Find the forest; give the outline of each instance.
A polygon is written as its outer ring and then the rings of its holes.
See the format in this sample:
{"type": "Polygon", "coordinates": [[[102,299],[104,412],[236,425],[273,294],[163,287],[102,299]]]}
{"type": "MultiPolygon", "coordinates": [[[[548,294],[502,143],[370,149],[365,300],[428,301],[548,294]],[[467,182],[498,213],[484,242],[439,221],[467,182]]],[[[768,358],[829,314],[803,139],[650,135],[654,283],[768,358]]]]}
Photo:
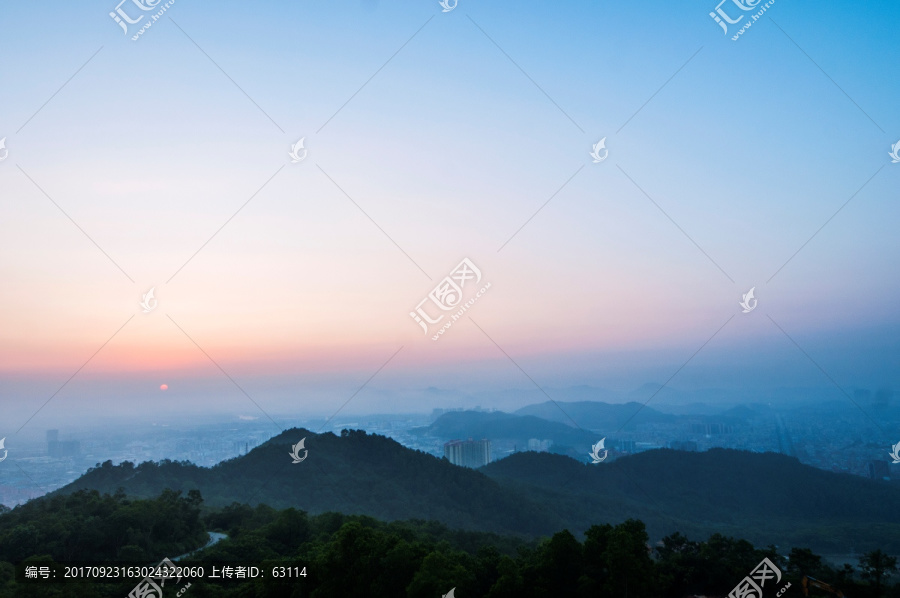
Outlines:
{"type": "MultiPolygon", "coordinates": [[[[756,547],[745,540],[714,534],[703,540],[690,539],[676,532],[651,545],[644,522],[632,518],[617,524],[595,524],[577,536],[565,529],[538,540],[451,528],[435,521],[415,520],[385,522],[366,516],[330,512],[314,515],[296,509],[234,503],[223,507],[207,507],[199,491],[182,492],[167,490],[153,498],[129,498],[122,490],[110,495],[84,489],[71,494],[42,497],[12,510],[0,508],[0,597],[126,597],[139,580],[54,583],[16,579],[16,567],[75,562],[151,564],[204,545],[209,531],[227,533],[227,538],[182,561],[178,565],[256,565],[269,572],[276,566],[294,567],[304,575],[287,578],[196,580],[165,588],[163,596],[214,597],[340,598],[354,596],[439,598],[454,588],[455,598],[646,597],[725,596],[766,557],[784,573],[779,587],[791,584],[783,596],[799,596],[802,576],[814,577],[855,598],[900,598],[896,559],[878,548],[863,555],[857,567],[834,568],[808,548],[793,548],[785,553],[774,546],[756,547]]],[[[825,595],[813,588],[810,595],[825,595]]]]}

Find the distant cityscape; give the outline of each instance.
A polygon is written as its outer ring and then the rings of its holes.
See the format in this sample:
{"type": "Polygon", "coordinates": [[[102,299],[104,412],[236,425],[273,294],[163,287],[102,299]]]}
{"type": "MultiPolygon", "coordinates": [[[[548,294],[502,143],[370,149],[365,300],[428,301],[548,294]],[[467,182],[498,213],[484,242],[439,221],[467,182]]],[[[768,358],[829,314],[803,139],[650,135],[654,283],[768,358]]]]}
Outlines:
{"type": "MultiPolygon", "coordinates": [[[[190,428],[169,424],[137,425],[87,431],[59,429],[45,430],[45,442],[14,444],[7,441],[10,458],[0,464],[0,502],[10,507],[55,490],[77,479],[89,468],[103,462],[186,461],[209,467],[225,460],[244,455],[281,431],[260,421],[240,419],[232,422],[202,423],[190,428]]],[[[666,448],[683,451],[704,451],[716,447],[762,452],[771,451],[797,457],[803,463],[832,472],[845,473],[882,480],[900,479],[900,464],[892,464],[888,455],[889,445],[846,435],[847,430],[865,429],[864,422],[825,411],[787,419],[778,414],[723,417],[721,422],[710,421],[710,416],[680,416],[675,422],[641,423],[605,439],[610,461],[643,451],[666,448]]],[[[429,426],[445,413],[458,413],[464,410],[435,409],[431,414],[373,415],[331,421],[324,430],[322,420],[296,420],[288,425],[315,431],[339,433],[341,429],[358,429],[392,438],[403,446],[449,460],[459,466],[477,468],[520,451],[559,452],[589,462],[588,454],[581,455],[551,438],[444,438],[430,433],[429,426]]],[[[308,440],[306,447],[314,455],[316,445],[308,440]]],[[[604,432],[587,430],[601,438],[604,432]]]]}

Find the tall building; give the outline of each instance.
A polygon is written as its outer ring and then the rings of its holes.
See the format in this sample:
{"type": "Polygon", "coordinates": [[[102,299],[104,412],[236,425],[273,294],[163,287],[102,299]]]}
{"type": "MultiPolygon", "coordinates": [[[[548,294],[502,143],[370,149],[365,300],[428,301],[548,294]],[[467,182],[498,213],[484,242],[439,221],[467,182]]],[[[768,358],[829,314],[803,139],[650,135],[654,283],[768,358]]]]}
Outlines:
{"type": "Polygon", "coordinates": [[[454,440],[444,444],[444,456],[452,463],[456,465],[473,468],[477,468],[485,465],[491,462],[491,441],[486,439],[476,440],[470,439],[466,441],[454,440]]]}

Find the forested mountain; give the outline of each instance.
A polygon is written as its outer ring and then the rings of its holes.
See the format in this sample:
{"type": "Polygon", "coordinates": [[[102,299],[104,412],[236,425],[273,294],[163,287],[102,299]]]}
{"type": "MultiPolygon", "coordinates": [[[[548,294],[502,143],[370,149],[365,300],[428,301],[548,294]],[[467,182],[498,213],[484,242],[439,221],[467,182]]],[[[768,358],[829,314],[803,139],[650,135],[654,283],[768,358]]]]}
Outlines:
{"type": "Polygon", "coordinates": [[[667,450],[650,451],[599,465],[585,465],[563,456],[543,453],[518,453],[475,472],[403,446],[388,438],[359,431],[344,431],[338,436],[293,429],[279,435],[244,456],[205,469],[186,463],[102,464],[56,493],[90,489],[111,493],[121,487],[130,496],[150,498],[164,490],[201,491],[210,506],[224,506],[234,502],[298,508],[315,514],[330,511],[367,515],[388,521],[412,518],[436,520],[456,528],[530,537],[550,534],[564,528],[578,534],[597,522],[620,523],[631,517],[645,520],[652,539],[678,531],[698,538],[717,533],[745,537],[761,545],[804,546],[831,554],[880,548],[900,553],[900,485],[821,471],[784,456],[718,449],[700,454],[667,450]],[[309,457],[300,464],[291,463],[290,446],[305,436],[309,457]]]}
{"type": "Polygon", "coordinates": [[[200,521],[201,495],[195,490],[185,496],[171,490],[164,490],[155,498],[144,500],[130,499],[121,492],[101,495],[96,491],[82,490],[71,494],[59,494],[30,501],[0,516],[0,561],[17,562],[35,555],[49,555],[57,561],[100,560],[151,561],[158,554],[179,555],[204,544],[208,535],[200,521]]]}
{"type": "Polygon", "coordinates": [[[532,500],[550,505],[571,529],[583,529],[602,512],[613,522],[633,515],[645,521],[653,538],[679,531],[701,537],[717,532],[747,538],[755,543],[788,546],[812,546],[824,552],[843,553],[854,547],[867,550],[880,547],[900,553],[900,484],[867,479],[847,474],[835,474],[802,464],[795,458],[773,453],[758,453],[719,448],[704,452],[686,452],[662,449],[642,453],[595,466],[578,463],[563,456],[544,453],[520,453],[491,464],[480,470],[505,486],[529,493],[532,500]]]}
{"type": "Polygon", "coordinates": [[[129,495],[150,498],[165,488],[185,491],[199,489],[210,505],[223,506],[233,502],[264,503],[276,508],[297,507],[313,513],[329,511],[364,514],[387,521],[411,518],[432,519],[465,529],[528,535],[552,533],[563,522],[551,512],[506,490],[499,484],[478,471],[454,466],[446,461],[421,452],[407,449],[391,439],[358,431],[343,431],[339,437],[331,433],[317,435],[307,430],[293,429],[280,434],[243,456],[206,468],[180,462],[145,463],[135,466],[128,462],[115,466],[108,462],[90,470],[82,477],[56,492],[91,489],[114,493],[121,486],[129,495]],[[291,446],[304,437],[308,458],[294,465],[290,456],[291,446]]]}

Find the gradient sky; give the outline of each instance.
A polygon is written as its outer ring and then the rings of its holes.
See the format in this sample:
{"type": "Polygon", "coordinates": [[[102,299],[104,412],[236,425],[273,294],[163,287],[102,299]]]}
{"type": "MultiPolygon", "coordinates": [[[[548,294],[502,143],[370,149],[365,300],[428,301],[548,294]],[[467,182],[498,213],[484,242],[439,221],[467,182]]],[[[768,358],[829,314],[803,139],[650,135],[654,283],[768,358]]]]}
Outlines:
{"type": "Polygon", "coordinates": [[[631,390],[650,380],[684,388],[812,386],[897,387],[900,355],[897,276],[900,164],[891,164],[887,153],[900,136],[900,75],[895,46],[900,7],[886,1],[818,7],[811,3],[777,2],[735,43],[707,16],[717,3],[460,2],[454,12],[442,13],[437,2],[194,3],[180,0],[135,42],[107,16],[116,2],[3,3],[0,126],[10,156],[0,164],[0,355],[1,434],[18,427],[66,382],[32,424],[39,428],[57,415],[184,409],[254,412],[246,393],[267,410],[333,412],[390,359],[349,409],[379,411],[412,406],[366,400],[366,391],[420,388],[534,388],[585,384],[631,390]],[[425,336],[407,314],[464,256],[476,263],[493,287],[438,343],[425,336]],[[760,308],[743,315],[737,301],[754,285],[760,308]],[[595,165],[587,152],[604,136],[610,158],[595,165]],[[287,150],[303,136],[309,157],[292,165],[287,150]],[[137,303],[154,286],[160,307],[144,315],[137,303]]]}

